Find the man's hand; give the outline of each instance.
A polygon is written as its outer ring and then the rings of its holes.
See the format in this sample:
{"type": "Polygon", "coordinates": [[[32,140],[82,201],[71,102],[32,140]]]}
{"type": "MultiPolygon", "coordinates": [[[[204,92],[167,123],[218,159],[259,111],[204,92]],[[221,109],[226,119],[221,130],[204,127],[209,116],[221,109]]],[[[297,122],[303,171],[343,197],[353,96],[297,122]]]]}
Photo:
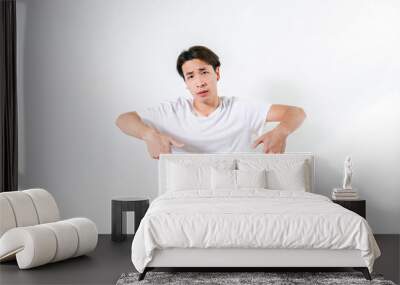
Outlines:
{"type": "Polygon", "coordinates": [[[272,130],[264,134],[255,140],[253,144],[253,148],[256,148],[259,144],[263,143],[263,153],[284,153],[286,146],[286,140],[288,136],[300,126],[306,117],[306,115],[303,109],[298,107],[285,105],[278,105],[274,104],[271,107],[267,115],[266,122],[280,122],[280,124],[272,130]]]}
{"type": "Polygon", "coordinates": [[[285,153],[287,134],[279,129],[280,128],[276,128],[264,134],[257,139],[255,141],[253,144],[253,148],[256,148],[259,144],[263,143],[263,153],[285,153]]]}
{"type": "Polygon", "coordinates": [[[173,145],[177,147],[182,147],[185,145],[184,144],[177,141],[171,137],[167,135],[165,135],[154,130],[151,130],[144,135],[143,138],[147,146],[148,151],[150,155],[153,159],[159,159],[159,155],[163,153],[171,153],[171,145],[173,145]]]}

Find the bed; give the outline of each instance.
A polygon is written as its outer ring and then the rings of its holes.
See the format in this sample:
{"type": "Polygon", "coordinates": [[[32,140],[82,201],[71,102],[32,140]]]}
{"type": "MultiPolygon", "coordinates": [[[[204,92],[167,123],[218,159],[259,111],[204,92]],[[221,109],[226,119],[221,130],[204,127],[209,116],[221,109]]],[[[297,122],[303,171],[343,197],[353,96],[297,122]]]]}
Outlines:
{"type": "Polygon", "coordinates": [[[139,280],[143,279],[148,271],[155,268],[212,267],[235,268],[244,272],[246,268],[295,267],[350,267],[362,271],[366,279],[371,279],[370,274],[375,259],[380,256],[380,252],[367,221],[360,216],[332,202],[329,198],[315,193],[315,162],[312,153],[263,154],[259,153],[232,153],[228,154],[164,154],[159,157],[159,195],[152,203],[136,232],[132,244],[131,256],[133,264],[140,274],[139,280]]]}

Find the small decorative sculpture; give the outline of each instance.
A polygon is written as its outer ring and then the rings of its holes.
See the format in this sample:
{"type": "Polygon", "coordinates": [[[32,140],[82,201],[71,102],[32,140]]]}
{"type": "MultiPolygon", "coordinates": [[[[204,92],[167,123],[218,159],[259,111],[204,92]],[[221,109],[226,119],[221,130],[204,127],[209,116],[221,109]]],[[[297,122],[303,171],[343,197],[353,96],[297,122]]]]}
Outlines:
{"type": "Polygon", "coordinates": [[[353,166],[352,161],[350,156],[347,156],[344,163],[344,176],[343,185],[343,189],[350,190],[352,189],[351,183],[353,170],[353,166]]]}

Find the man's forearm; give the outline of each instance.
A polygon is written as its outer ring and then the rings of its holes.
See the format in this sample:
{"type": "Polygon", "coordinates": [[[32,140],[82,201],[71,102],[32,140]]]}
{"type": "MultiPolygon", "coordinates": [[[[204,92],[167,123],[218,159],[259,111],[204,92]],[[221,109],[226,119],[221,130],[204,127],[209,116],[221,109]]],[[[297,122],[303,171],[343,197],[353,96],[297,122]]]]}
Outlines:
{"type": "Polygon", "coordinates": [[[303,109],[298,107],[290,107],[285,113],[281,121],[276,128],[278,130],[283,134],[287,136],[289,135],[293,132],[298,128],[300,127],[306,117],[306,115],[303,109]]]}
{"type": "Polygon", "coordinates": [[[128,112],[130,113],[125,113],[120,115],[117,119],[116,121],[116,125],[126,134],[135,137],[139,139],[145,140],[147,136],[153,132],[157,132],[158,131],[149,126],[144,123],[140,117],[136,112],[128,112]]]}

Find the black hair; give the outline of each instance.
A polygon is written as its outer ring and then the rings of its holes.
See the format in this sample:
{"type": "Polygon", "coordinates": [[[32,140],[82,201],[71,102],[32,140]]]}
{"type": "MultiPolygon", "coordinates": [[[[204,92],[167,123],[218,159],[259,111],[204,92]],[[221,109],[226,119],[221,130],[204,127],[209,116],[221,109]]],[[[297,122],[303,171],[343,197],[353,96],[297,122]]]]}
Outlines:
{"type": "Polygon", "coordinates": [[[193,46],[186,50],[182,51],[178,57],[176,67],[178,72],[181,77],[185,80],[185,78],[182,70],[182,66],[185,62],[190,60],[197,59],[201,60],[209,64],[213,67],[214,71],[216,71],[216,68],[220,66],[221,65],[219,59],[219,57],[212,51],[208,48],[204,46],[193,46]]]}

